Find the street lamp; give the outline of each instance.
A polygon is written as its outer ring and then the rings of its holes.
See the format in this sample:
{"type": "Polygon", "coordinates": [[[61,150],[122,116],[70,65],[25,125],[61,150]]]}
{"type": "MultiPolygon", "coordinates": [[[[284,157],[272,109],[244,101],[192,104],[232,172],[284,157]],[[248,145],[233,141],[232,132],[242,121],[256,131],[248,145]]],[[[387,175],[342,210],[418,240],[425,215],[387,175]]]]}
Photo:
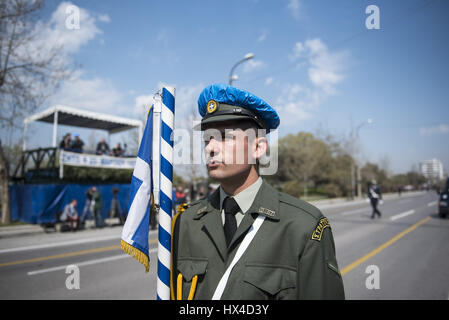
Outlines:
{"type": "Polygon", "coordinates": [[[238,79],[238,76],[234,75],[233,74],[234,71],[236,67],[242,63],[251,59],[254,58],[254,54],[252,53],[247,53],[244,57],[233,66],[230,72],[229,77],[229,85],[232,85],[232,82],[238,79]]]}
{"type": "MultiPolygon", "coordinates": [[[[351,132],[352,144],[352,150],[353,156],[355,161],[358,162],[356,158],[354,148],[355,140],[359,141],[359,131],[364,125],[368,125],[372,123],[372,119],[369,118],[357,126],[356,130],[355,131],[355,138],[354,136],[354,132],[351,132]]],[[[357,196],[360,197],[361,195],[361,171],[359,163],[357,163],[357,196]]],[[[354,163],[353,165],[352,163],[351,168],[352,192],[352,198],[354,198],[355,187],[354,176],[354,163]]]]}

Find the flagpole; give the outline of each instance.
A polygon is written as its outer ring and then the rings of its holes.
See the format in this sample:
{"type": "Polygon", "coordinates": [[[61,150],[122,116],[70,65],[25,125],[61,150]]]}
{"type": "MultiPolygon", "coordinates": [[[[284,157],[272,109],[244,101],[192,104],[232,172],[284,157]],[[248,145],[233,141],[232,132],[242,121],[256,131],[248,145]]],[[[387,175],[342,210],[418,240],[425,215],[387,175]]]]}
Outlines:
{"type": "Polygon", "coordinates": [[[158,209],[160,199],[159,195],[160,189],[160,132],[161,122],[160,124],[162,105],[161,96],[160,91],[154,95],[153,114],[153,124],[152,147],[152,155],[153,153],[152,161],[153,169],[152,173],[153,183],[153,191],[154,203],[158,209]]]}
{"type": "Polygon", "coordinates": [[[175,99],[175,87],[162,87],[161,117],[160,138],[160,197],[159,202],[160,206],[159,215],[159,227],[158,260],[157,300],[170,300],[170,273],[171,251],[171,225],[173,202],[172,196],[173,178],[173,142],[172,134],[174,127],[175,99]]]}

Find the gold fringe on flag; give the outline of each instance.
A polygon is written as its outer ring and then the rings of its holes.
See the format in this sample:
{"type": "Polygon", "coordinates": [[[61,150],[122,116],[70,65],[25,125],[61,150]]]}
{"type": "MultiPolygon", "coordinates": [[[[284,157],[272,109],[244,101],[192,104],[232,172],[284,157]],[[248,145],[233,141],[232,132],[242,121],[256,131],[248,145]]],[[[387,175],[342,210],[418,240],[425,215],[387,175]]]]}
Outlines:
{"type": "Polygon", "coordinates": [[[125,253],[130,255],[136,259],[139,262],[145,266],[145,272],[148,273],[149,271],[149,260],[148,256],[141,251],[134,247],[129,244],[123,240],[121,240],[121,250],[125,253]]]}

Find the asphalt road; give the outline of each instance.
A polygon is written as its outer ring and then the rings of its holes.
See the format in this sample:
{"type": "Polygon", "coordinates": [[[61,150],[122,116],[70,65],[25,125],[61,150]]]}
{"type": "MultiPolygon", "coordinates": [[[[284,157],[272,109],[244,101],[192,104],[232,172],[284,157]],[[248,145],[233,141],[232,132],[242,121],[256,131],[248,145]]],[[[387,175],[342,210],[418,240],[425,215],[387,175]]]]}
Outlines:
{"type": "MultiPolygon", "coordinates": [[[[449,296],[449,219],[440,219],[437,214],[437,194],[430,192],[412,196],[407,195],[386,199],[379,208],[382,213],[382,218],[370,219],[371,209],[368,203],[340,204],[322,207],[322,211],[330,220],[335,239],[338,263],[343,277],[347,299],[438,299],[447,300],[449,296]]],[[[151,231],[150,236],[150,272],[145,274],[143,266],[130,257],[122,253],[119,247],[121,228],[117,226],[100,230],[92,229],[74,233],[59,233],[10,236],[0,238],[0,299],[156,299],[157,232],[151,231]],[[79,288],[73,287],[75,272],[68,265],[76,265],[79,271],[79,288]]]]}

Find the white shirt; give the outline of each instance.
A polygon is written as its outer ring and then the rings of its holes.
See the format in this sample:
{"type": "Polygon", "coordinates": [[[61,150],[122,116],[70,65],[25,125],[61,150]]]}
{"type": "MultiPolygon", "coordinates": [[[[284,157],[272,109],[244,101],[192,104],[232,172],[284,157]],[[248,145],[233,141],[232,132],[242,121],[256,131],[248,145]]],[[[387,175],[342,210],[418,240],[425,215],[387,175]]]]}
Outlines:
{"type": "MultiPolygon", "coordinates": [[[[245,213],[249,210],[261,186],[263,181],[260,176],[254,183],[234,196],[233,197],[239,206],[241,210],[235,215],[238,227],[243,218],[245,213]]],[[[225,215],[223,207],[223,203],[224,199],[228,196],[232,197],[225,192],[220,185],[220,208],[223,226],[225,222],[225,215]]]]}

